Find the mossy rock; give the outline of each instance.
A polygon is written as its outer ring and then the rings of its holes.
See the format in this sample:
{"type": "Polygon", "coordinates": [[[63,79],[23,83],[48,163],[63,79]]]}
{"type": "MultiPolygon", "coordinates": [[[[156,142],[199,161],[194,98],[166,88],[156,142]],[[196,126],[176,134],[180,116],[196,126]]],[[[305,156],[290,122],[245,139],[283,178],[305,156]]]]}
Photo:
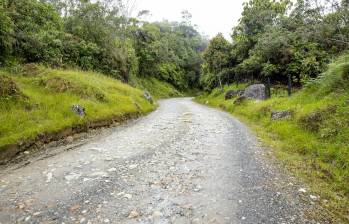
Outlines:
{"type": "Polygon", "coordinates": [[[14,99],[24,98],[24,95],[20,90],[15,81],[10,78],[6,76],[0,76],[0,99],[16,98],[14,99]]]}
{"type": "Polygon", "coordinates": [[[45,70],[45,69],[36,64],[32,63],[30,63],[23,66],[23,74],[24,76],[33,77],[38,75],[44,72],[45,70]]]}
{"type": "Polygon", "coordinates": [[[74,89],[74,87],[71,82],[60,77],[55,77],[47,80],[41,80],[41,84],[45,86],[45,88],[49,89],[55,92],[61,93],[69,91],[74,89]]]}
{"type": "Polygon", "coordinates": [[[336,106],[328,106],[328,107],[316,110],[308,114],[304,115],[298,119],[298,123],[305,129],[309,131],[316,132],[318,132],[320,129],[324,121],[329,117],[336,113],[336,106]]]}

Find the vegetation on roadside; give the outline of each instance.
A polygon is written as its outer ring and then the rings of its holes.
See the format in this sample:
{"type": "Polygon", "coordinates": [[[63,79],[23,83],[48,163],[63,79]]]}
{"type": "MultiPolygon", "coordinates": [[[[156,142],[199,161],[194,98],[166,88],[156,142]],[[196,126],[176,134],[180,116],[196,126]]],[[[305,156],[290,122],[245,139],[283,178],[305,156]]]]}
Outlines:
{"type": "Polygon", "coordinates": [[[40,134],[45,133],[55,133],[65,128],[97,121],[119,118],[129,115],[143,114],[152,111],[155,106],[148,102],[143,95],[143,91],[134,88],[119,81],[94,72],[85,72],[73,70],[56,70],[34,65],[28,65],[14,72],[12,71],[0,70],[0,146],[21,142],[34,138],[40,134]],[[80,105],[86,109],[86,115],[82,117],[79,116],[72,111],[72,106],[77,104],[80,105]]]}
{"type": "Polygon", "coordinates": [[[204,52],[202,68],[201,84],[204,89],[208,91],[223,84],[255,80],[266,83],[268,78],[272,84],[279,84],[286,85],[290,78],[295,86],[300,87],[309,80],[316,77],[327,69],[328,63],[349,48],[349,2],[345,0],[329,0],[325,1],[311,0],[298,0],[294,1],[286,0],[275,1],[269,0],[249,0],[244,3],[241,17],[237,26],[233,28],[232,37],[232,44],[220,34],[213,38],[204,52]]]}
{"type": "Polygon", "coordinates": [[[313,191],[321,196],[320,204],[328,208],[343,220],[348,221],[349,195],[349,81],[349,54],[346,54],[330,65],[328,70],[315,79],[307,82],[306,86],[291,97],[287,97],[286,90],[272,88],[273,97],[265,101],[256,101],[248,100],[240,104],[234,104],[234,99],[225,100],[224,96],[227,90],[244,88],[247,84],[225,86],[223,90],[219,88],[215,89],[210,93],[205,94],[196,98],[196,101],[226,110],[245,121],[252,126],[267,144],[273,146],[277,155],[287,166],[292,172],[306,179],[313,191]],[[279,120],[271,120],[271,112],[284,110],[291,111],[291,118],[279,120]]]}
{"type": "Polygon", "coordinates": [[[169,83],[162,81],[159,80],[155,78],[140,78],[136,80],[136,87],[143,90],[147,91],[156,99],[166,98],[183,96],[183,94],[179,91],[172,85],[169,83]]]}
{"type": "Polygon", "coordinates": [[[143,20],[149,12],[141,11],[137,18],[132,18],[128,12],[131,2],[103,0],[96,1],[88,0],[0,0],[0,67],[12,66],[14,64],[37,63],[56,68],[76,68],[87,71],[93,70],[131,84],[135,82],[137,78],[155,78],[165,81],[182,90],[197,86],[200,74],[201,54],[206,45],[206,41],[191,23],[191,14],[184,10],[182,22],[172,22],[166,21],[150,23],[143,20]]]}

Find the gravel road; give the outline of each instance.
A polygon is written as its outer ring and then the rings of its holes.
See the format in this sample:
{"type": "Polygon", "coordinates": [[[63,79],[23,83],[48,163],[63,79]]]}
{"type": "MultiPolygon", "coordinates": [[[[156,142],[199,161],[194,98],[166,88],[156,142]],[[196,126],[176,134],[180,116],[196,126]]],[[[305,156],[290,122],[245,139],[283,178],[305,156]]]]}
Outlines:
{"type": "Polygon", "coordinates": [[[194,103],[188,98],[161,100],[159,109],[145,117],[108,130],[88,140],[83,140],[78,144],[74,142],[73,150],[59,152],[59,148],[51,149],[57,153],[46,154],[32,158],[30,164],[5,167],[0,171],[0,223],[163,223],[318,223],[309,218],[309,209],[300,199],[298,187],[292,186],[292,178],[287,178],[277,172],[273,165],[265,159],[266,152],[256,139],[244,125],[226,113],[194,103]]]}

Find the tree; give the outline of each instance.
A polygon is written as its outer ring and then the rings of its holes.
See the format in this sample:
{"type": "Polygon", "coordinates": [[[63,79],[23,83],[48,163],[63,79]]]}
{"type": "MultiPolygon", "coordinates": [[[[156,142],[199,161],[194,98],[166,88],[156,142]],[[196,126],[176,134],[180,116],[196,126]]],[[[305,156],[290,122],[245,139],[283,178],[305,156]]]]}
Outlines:
{"type": "Polygon", "coordinates": [[[8,15],[6,11],[4,10],[3,5],[0,0],[0,62],[4,61],[7,56],[11,53],[12,49],[12,45],[14,40],[12,36],[13,36],[14,27],[11,19],[8,15]]]}
{"type": "Polygon", "coordinates": [[[212,39],[203,54],[203,58],[206,64],[203,67],[202,73],[203,78],[201,79],[203,85],[213,86],[213,87],[218,85],[222,88],[222,80],[227,78],[223,76],[226,75],[226,70],[229,66],[230,60],[231,44],[225,39],[221,33],[212,39]],[[204,77],[209,76],[211,77],[204,77]]]}

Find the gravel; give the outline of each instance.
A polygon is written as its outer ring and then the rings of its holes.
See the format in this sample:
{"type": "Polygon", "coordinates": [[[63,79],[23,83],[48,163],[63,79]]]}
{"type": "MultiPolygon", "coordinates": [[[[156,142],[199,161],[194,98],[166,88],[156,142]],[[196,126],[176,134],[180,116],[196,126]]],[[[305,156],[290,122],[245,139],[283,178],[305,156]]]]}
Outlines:
{"type": "Polygon", "coordinates": [[[145,117],[121,126],[113,128],[82,143],[68,151],[55,149],[56,155],[38,157],[26,166],[10,166],[0,170],[0,223],[169,223],[330,223],[323,216],[309,215],[317,211],[316,202],[293,178],[283,172],[268,159],[268,150],[264,149],[256,139],[242,123],[223,112],[194,103],[188,97],[161,101],[159,109],[145,117]]]}

